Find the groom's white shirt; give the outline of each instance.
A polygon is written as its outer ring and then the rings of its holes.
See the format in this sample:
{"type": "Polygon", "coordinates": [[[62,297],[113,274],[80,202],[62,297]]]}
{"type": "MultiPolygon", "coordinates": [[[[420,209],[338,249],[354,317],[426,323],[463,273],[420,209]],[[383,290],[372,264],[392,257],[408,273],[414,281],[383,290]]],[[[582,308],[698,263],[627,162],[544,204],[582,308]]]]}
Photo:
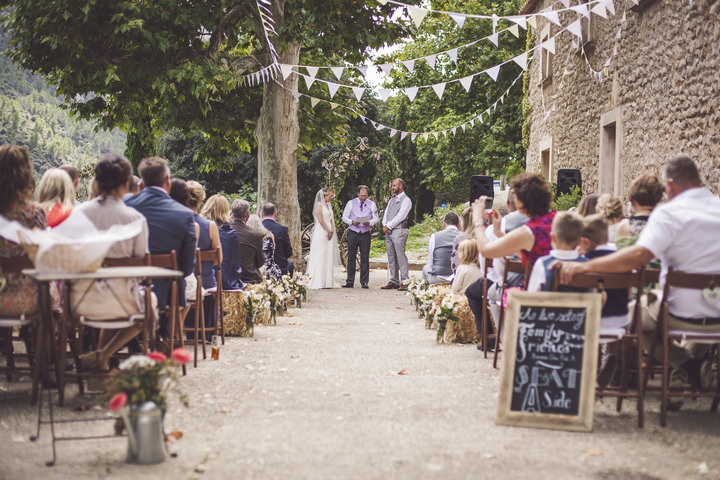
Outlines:
{"type": "Polygon", "coordinates": [[[403,192],[396,196],[396,201],[400,203],[400,209],[393,219],[387,219],[389,209],[386,207],[384,213],[382,225],[387,227],[392,230],[406,219],[412,207],[412,200],[403,192]]]}

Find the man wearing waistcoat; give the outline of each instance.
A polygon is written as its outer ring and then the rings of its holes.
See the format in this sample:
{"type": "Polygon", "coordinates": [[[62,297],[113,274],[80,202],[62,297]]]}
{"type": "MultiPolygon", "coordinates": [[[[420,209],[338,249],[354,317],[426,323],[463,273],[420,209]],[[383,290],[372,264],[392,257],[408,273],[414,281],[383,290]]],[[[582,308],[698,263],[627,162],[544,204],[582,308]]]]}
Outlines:
{"type": "Polygon", "coordinates": [[[451,254],[455,239],[459,232],[458,227],[460,222],[457,214],[453,212],[449,212],[444,216],[443,221],[444,229],[431,235],[429,242],[428,262],[423,268],[422,274],[424,279],[430,284],[449,282],[449,277],[453,274],[451,264],[451,254]]]}
{"type": "Polygon", "coordinates": [[[364,185],[359,185],[356,199],[351,200],[346,204],[343,214],[342,219],[348,226],[347,242],[348,246],[347,265],[347,278],[343,288],[353,288],[355,279],[357,250],[360,249],[360,281],[362,288],[368,288],[369,276],[369,256],[371,244],[371,228],[379,222],[376,204],[368,198],[368,187],[364,185]]]}
{"type": "Polygon", "coordinates": [[[397,178],[392,181],[391,187],[393,194],[385,210],[382,222],[388,259],[388,267],[390,275],[390,281],[381,289],[397,289],[404,290],[409,280],[409,267],[405,249],[409,232],[409,226],[408,217],[413,204],[410,199],[404,192],[405,183],[402,179],[397,178]]]}

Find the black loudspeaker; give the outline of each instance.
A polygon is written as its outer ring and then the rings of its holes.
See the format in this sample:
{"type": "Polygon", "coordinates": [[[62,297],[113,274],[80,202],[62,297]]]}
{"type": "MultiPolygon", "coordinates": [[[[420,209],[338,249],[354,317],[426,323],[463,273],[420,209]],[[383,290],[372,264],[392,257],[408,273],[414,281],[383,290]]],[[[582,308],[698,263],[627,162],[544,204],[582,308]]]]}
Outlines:
{"type": "Polygon", "coordinates": [[[572,186],[577,185],[582,191],[582,185],[581,172],[577,169],[559,169],[557,175],[557,195],[569,194],[572,186]]]}
{"type": "Polygon", "coordinates": [[[481,175],[473,175],[470,180],[470,205],[478,198],[483,195],[488,197],[489,206],[485,208],[492,208],[492,201],[494,197],[493,180],[493,176],[481,175]]]}

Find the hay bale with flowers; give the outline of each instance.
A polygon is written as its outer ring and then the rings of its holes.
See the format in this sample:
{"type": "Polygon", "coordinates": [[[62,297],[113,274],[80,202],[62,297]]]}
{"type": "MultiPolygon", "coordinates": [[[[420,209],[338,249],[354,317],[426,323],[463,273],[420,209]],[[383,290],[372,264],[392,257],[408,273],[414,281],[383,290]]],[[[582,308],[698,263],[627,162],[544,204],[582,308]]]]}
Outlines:
{"type": "Polygon", "coordinates": [[[448,322],[446,327],[445,338],[445,343],[479,343],[481,337],[477,330],[475,322],[475,318],[467,302],[467,298],[463,295],[460,299],[455,314],[458,320],[448,322]]]}
{"type": "Polygon", "coordinates": [[[229,336],[248,336],[242,334],[246,332],[246,323],[247,314],[246,305],[246,296],[245,292],[239,291],[224,291],[222,298],[224,317],[224,322],[225,334],[229,336]]]}

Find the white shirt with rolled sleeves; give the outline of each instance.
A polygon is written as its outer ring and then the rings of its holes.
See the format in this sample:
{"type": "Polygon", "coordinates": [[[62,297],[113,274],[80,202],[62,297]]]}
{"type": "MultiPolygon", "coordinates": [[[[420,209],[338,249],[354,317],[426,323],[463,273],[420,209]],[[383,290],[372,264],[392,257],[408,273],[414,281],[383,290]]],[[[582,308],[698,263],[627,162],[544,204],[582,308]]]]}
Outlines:
{"type": "MultiPolygon", "coordinates": [[[[655,208],[651,214],[645,227],[641,233],[636,244],[649,250],[661,261],[662,269],[659,283],[663,288],[668,267],[687,273],[713,274],[720,273],[720,200],[704,187],[697,187],[682,192],[666,203],[655,208]]],[[[708,302],[703,296],[700,290],[673,288],[669,296],[669,312],[676,316],[689,318],[708,317],[720,317],[720,302],[708,302]]]]}
{"type": "Polygon", "coordinates": [[[403,192],[396,196],[396,201],[400,203],[400,208],[397,214],[391,219],[387,218],[388,214],[388,208],[386,207],[383,218],[382,225],[392,230],[400,224],[407,218],[412,207],[412,200],[403,192]]]}
{"type": "MultiPolygon", "coordinates": [[[[343,212],[342,221],[349,226],[349,228],[354,230],[352,223],[357,217],[355,213],[353,213],[361,203],[357,197],[347,202],[343,212]]],[[[373,201],[366,199],[364,203],[365,208],[369,208],[369,227],[362,228],[363,230],[367,229],[368,231],[379,222],[379,216],[377,211],[377,207],[373,201]]]]}

